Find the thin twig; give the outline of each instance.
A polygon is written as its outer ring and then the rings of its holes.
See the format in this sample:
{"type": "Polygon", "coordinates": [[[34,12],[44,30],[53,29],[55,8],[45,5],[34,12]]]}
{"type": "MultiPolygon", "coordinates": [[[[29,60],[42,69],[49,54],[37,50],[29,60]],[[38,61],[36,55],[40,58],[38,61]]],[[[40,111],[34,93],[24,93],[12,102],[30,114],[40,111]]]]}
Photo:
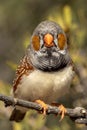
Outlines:
{"type": "MultiPolygon", "coordinates": [[[[19,99],[14,99],[13,97],[9,96],[7,96],[0,94],[0,100],[4,102],[6,107],[9,106],[16,106],[16,105],[30,109],[34,109],[34,110],[42,112],[42,107],[38,104],[34,102],[31,102],[19,99]]],[[[66,108],[67,112],[66,111],[65,116],[68,116],[77,123],[82,124],[86,124],[87,126],[87,110],[85,108],[81,107],[77,107],[73,109],[69,108],[66,108]]],[[[46,113],[49,114],[56,114],[56,115],[60,113],[60,109],[58,107],[54,106],[48,105],[48,109],[46,113]]]]}

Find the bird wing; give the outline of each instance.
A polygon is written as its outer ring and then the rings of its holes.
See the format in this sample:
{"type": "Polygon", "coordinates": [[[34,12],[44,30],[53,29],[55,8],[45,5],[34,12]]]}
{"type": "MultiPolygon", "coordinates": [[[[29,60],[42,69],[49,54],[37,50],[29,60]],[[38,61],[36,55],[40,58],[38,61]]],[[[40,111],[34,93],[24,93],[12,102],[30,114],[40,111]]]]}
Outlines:
{"type": "Polygon", "coordinates": [[[29,60],[27,56],[24,56],[22,60],[20,61],[20,65],[18,67],[16,71],[16,76],[13,82],[13,93],[16,91],[17,87],[20,82],[21,79],[23,75],[29,75],[29,73],[31,73],[34,69],[34,68],[29,62],[29,60]]]}

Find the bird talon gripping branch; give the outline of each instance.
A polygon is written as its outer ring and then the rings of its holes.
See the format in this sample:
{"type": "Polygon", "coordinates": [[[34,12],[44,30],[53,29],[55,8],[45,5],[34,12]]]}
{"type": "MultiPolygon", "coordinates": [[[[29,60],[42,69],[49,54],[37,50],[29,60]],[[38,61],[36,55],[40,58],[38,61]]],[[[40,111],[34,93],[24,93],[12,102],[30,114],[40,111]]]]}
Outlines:
{"type": "Polygon", "coordinates": [[[60,122],[64,117],[65,115],[67,110],[66,109],[62,104],[60,105],[58,106],[60,107],[58,107],[60,111],[60,113],[59,114],[61,115],[60,122]]]}
{"type": "Polygon", "coordinates": [[[46,112],[48,108],[48,105],[44,103],[44,102],[40,100],[36,100],[35,102],[39,104],[39,106],[40,104],[42,108],[42,112],[45,117],[46,113],[46,112]]]}

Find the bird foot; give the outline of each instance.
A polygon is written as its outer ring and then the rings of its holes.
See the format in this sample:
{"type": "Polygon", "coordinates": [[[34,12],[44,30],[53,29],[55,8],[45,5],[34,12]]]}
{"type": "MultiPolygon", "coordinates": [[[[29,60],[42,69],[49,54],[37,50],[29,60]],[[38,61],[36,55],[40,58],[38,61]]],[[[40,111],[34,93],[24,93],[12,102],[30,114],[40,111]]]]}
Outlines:
{"type": "Polygon", "coordinates": [[[58,105],[60,106],[58,107],[60,111],[60,113],[59,113],[61,116],[60,121],[64,118],[66,111],[67,111],[65,107],[61,104],[62,105],[58,105]]]}
{"type": "Polygon", "coordinates": [[[41,100],[35,100],[35,102],[39,104],[39,106],[40,104],[42,108],[42,112],[45,117],[46,113],[46,112],[48,108],[48,105],[46,104],[41,100]]]}
{"type": "Polygon", "coordinates": [[[64,118],[65,114],[67,111],[65,107],[61,104],[56,103],[52,103],[53,106],[57,106],[60,111],[59,113],[61,116],[60,121],[64,118]]]}

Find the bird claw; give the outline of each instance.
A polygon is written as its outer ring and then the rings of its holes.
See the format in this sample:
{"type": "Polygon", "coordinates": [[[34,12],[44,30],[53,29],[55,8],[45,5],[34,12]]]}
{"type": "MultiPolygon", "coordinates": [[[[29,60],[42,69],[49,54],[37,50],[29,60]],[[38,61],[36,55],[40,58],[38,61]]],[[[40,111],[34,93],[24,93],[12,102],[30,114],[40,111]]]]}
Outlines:
{"type": "MultiPolygon", "coordinates": [[[[60,105],[57,103],[52,103],[53,106],[57,106],[60,111],[59,113],[61,116],[60,121],[63,119],[65,114],[67,110],[66,109],[62,104],[60,105]]],[[[43,102],[44,101],[39,100],[35,100],[35,102],[39,104],[40,106],[41,104],[42,109],[42,113],[44,116],[45,118],[46,114],[46,113],[48,109],[48,105],[43,102]]]]}
{"type": "Polygon", "coordinates": [[[53,102],[52,104],[53,106],[57,106],[60,111],[59,113],[61,116],[60,121],[63,119],[67,110],[66,109],[62,104],[60,104],[53,102]]]}
{"type": "Polygon", "coordinates": [[[60,111],[59,113],[61,116],[60,121],[64,118],[66,111],[67,111],[65,107],[61,104],[62,105],[58,105],[60,106],[58,107],[60,111]]]}
{"type": "Polygon", "coordinates": [[[35,102],[39,104],[40,106],[41,104],[42,109],[42,113],[44,116],[45,117],[46,116],[46,112],[48,108],[48,105],[43,102],[44,101],[39,100],[35,100],[35,102]]]}

